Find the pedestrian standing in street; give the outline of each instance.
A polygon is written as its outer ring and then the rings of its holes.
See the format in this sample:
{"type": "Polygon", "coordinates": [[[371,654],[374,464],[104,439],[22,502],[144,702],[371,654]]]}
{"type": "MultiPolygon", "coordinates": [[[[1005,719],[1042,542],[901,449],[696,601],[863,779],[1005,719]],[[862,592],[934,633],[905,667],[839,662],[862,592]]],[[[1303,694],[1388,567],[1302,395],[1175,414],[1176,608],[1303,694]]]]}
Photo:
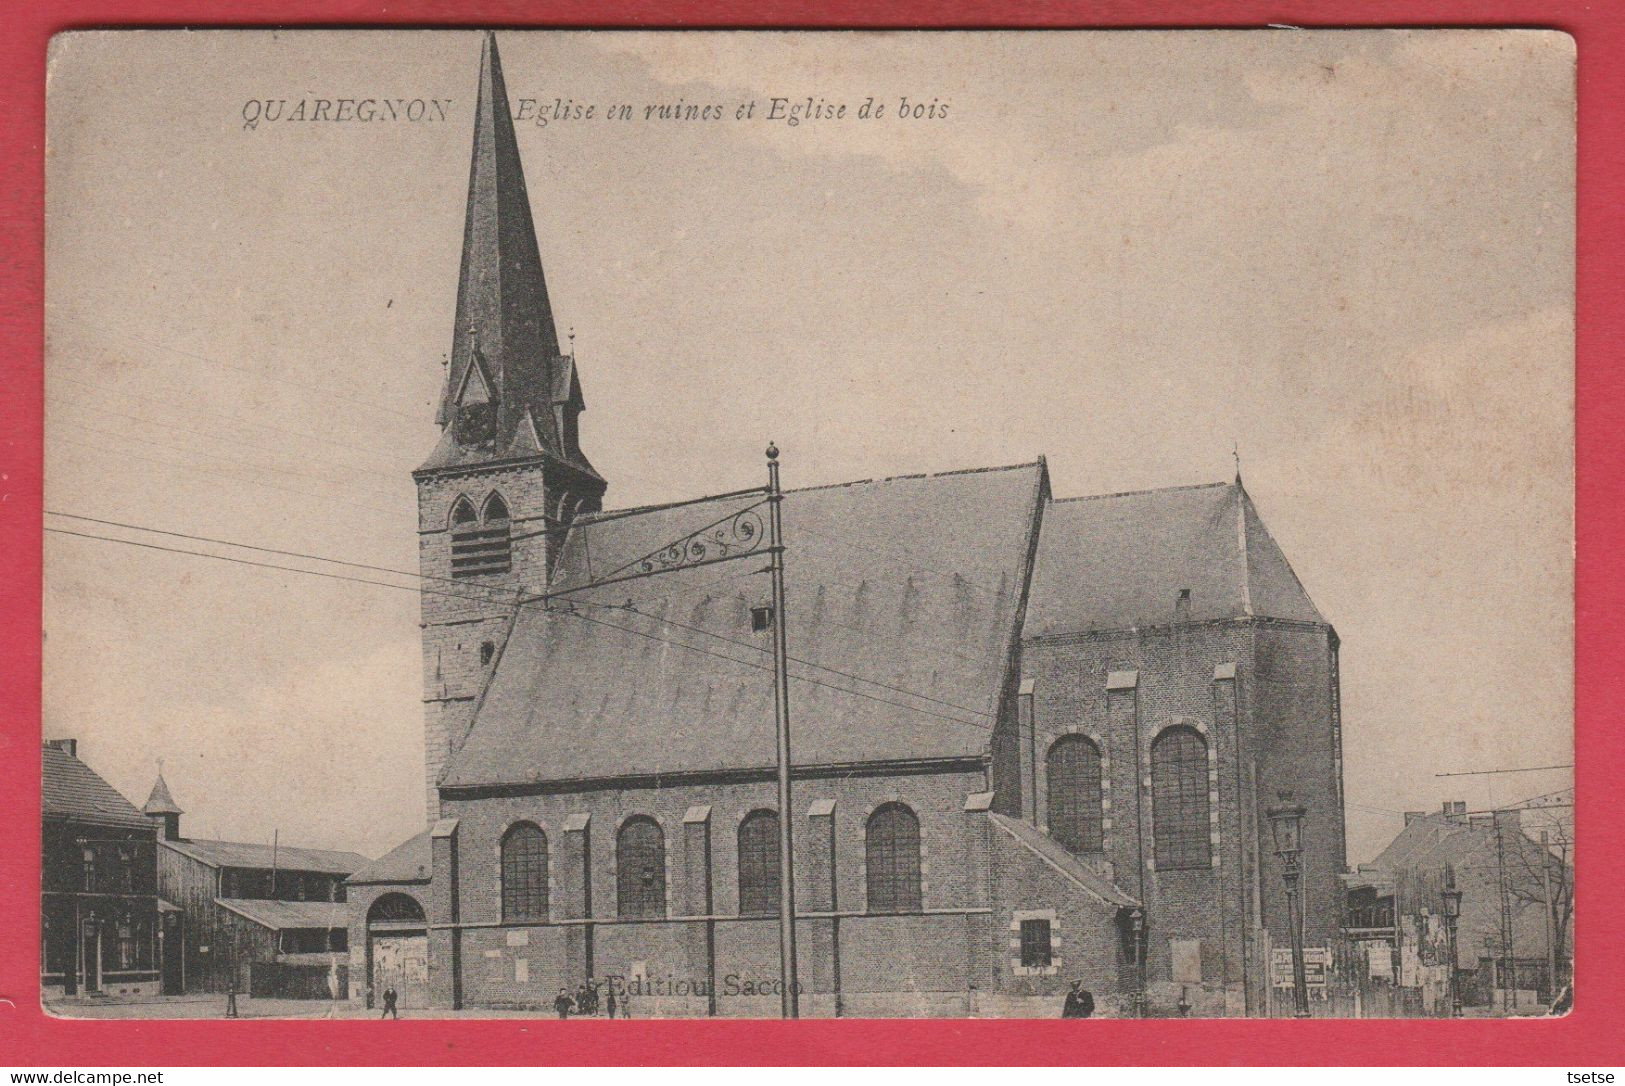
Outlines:
{"type": "Polygon", "coordinates": [[[389,1017],[398,1020],[397,1002],[398,996],[392,985],[385,988],[383,995],[383,1008],[380,1018],[389,1017]]]}
{"type": "Polygon", "coordinates": [[[561,987],[554,1003],[559,1019],[563,1020],[568,1018],[573,1007],[572,1000],[568,992],[567,988],[561,987]]]}
{"type": "Polygon", "coordinates": [[[617,1005],[617,1000],[613,980],[607,984],[606,997],[606,1001],[607,1017],[612,1020],[616,1017],[617,1005]]]}
{"type": "Polygon", "coordinates": [[[1074,980],[1064,999],[1061,1017],[1067,1019],[1079,1017],[1079,989],[1082,983],[1074,980]]]}
{"type": "Polygon", "coordinates": [[[1089,990],[1082,988],[1080,983],[1078,990],[1077,1003],[1077,1018],[1087,1018],[1092,1017],[1095,1007],[1092,994],[1089,990]]]}

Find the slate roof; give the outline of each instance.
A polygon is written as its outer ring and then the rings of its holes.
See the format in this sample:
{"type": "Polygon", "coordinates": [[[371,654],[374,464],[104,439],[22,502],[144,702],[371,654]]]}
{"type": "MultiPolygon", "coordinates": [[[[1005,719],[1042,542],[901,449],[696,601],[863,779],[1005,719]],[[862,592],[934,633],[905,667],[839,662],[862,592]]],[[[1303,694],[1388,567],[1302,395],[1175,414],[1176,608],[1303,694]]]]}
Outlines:
{"type": "Polygon", "coordinates": [[[372,884],[422,882],[429,880],[431,872],[431,856],[430,833],[427,829],[404,842],[380,858],[365,865],[350,876],[346,881],[352,884],[372,884]]]}
{"type": "Polygon", "coordinates": [[[441,439],[420,471],[444,469],[497,460],[540,455],[569,464],[597,478],[593,467],[560,433],[552,408],[554,402],[581,402],[573,359],[561,353],[495,36],[485,33],[475,105],[475,121],[453,337],[437,419],[444,427],[441,439]],[[459,393],[473,368],[478,368],[497,404],[491,443],[459,444],[454,433],[459,393]]]}
{"type": "Polygon", "coordinates": [[[1024,634],[1029,637],[1163,625],[1172,622],[1179,590],[1190,589],[1192,621],[1254,616],[1324,623],[1239,481],[1052,501],[1046,509],[1024,634]]]}
{"type": "Polygon", "coordinates": [[[216,898],[215,903],[270,930],[327,929],[347,927],[349,906],[342,902],[295,902],[275,900],[216,898]]]}
{"type": "Polygon", "coordinates": [[[368,863],[367,858],[357,853],[252,843],[187,838],[182,840],[160,840],[160,844],[212,867],[222,867],[271,869],[274,863],[278,870],[347,875],[368,863]]]}
{"type": "MultiPolygon", "coordinates": [[[[846,672],[846,676],[792,662],[791,707],[794,758],[803,765],[979,756],[987,749],[1014,637],[1039,503],[1047,489],[1042,461],[1006,468],[891,478],[786,492],[783,502],[788,638],[793,658],[846,672]]],[[[775,756],[769,635],[751,632],[749,610],[771,598],[764,555],[683,570],[580,592],[573,615],[542,601],[523,604],[465,742],[441,780],[444,788],[510,785],[774,765],[775,756]]],[[[603,514],[576,521],[563,548],[552,591],[598,579],[675,540],[729,518],[761,500],[755,495],[603,514]]]]}
{"type": "Polygon", "coordinates": [[[1080,887],[1102,904],[1114,907],[1130,907],[1140,905],[1139,901],[1126,893],[1109,880],[1092,871],[1051,837],[1024,821],[989,812],[987,817],[999,828],[1021,845],[1038,856],[1065,877],[1080,887]]]}
{"type": "Polygon", "coordinates": [[[184,813],[173,798],[164,779],[160,773],[141,812],[148,815],[159,814],[180,814],[184,813]]]}
{"type": "Polygon", "coordinates": [[[156,828],[152,820],[144,816],[135,806],[80,760],[55,747],[42,746],[42,813],[45,818],[74,819],[135,828],[156,828]]]}

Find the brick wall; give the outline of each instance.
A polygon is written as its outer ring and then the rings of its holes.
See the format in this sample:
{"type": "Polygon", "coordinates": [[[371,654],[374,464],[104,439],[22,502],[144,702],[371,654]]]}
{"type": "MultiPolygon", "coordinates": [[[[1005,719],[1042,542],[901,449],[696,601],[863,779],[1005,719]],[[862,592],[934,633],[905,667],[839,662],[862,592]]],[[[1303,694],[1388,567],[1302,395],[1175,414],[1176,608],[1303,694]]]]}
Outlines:
{"type": "Polygon", "coordinates": [[[466,737],[479,695],[496,660],[482,661],[482,645],[498,653],[508,633],[516,587],[540,590],[546,586],[555,538],[544,531],[549,519],[569,515],[578,508],[595,511],[601,502],[602,486],[587,485],[567,469],[538,460],[523,464],[431,475],[417,479],[420,572],[431,579],[450,577],[450,514],[457,499],[465,495],[479,511],[491,493],[499,493],[509,508],[514,537],[510,572],[455,580],[427,579],[421,599],[425,733],[425,787],[427,819],[432,821],[439,813],[436,783],[448,759],[466,737]]]}
{"type": "MultiPolygon", "coordinates": [[[[776,809],[776,786],[757,782],[478,799],[448,798],[442,803],[446,817],[457,819],[458,913],[463,926],[464,1000],[471,1005],[529,1005],[591,975],[648,978],[657,990],[634,999],[648,1014],[708,1014],[703,985],[714,976],[719,1015],[777,1014],[778,992],[761,990],[762,982],[776,984],[779,972],[777,917],[739,917],[738,827],[753,809],[776,809]],[[617,917],[615,832],[633,814],[653,817],[665,834],[668,917],[700,917],[689,921],[622,921],[617,917]],[[523,818],[546,832],[549,849],[549,924],[502,924],[500,842],[508,827],[523,818]],[[701,995],[676,993],[677,981],[701,982],[701,995]],[[515,931],[529,931],[518,948],[508,942],[515,931]]],[[[832,1013],[837,968],[842,989],[859,999],[875,992],[939,993],[963,1003],[970,949],[963,909],[986,909],[985,857],[967,847],[963,808],[967,794],[986,790],[985,772],[971,771],[797,781],[793,798],[798,912],[838,913],[802,919],[798,925],[801,982],[811,1013],[832,1013]],[[865,826],[871,811],[888,801],[908,804],[920,821],[923,916],[870,917],[866,913],[865,826]]]]}
{"type": "Polygon", "coordinates": [[[1290,789],[1309,809],[1305,832],[1306,935],[1312,945],[1325,945],[1337,928],[1341,909],[1338,876],[1344,867],[1341,791],[1333,719],[1330,627],[1246,619],[1047,639],[1023,645],[1023,678],[1030,683],[1037,819],[1042,829],[1048,813],[1043,753],[1062,735],[1080,732],[1096,742],[1103,756],[1104,849],[1089,860],[1147,906],[1147,982],[1153,1006],[1173,1005],[1183,992],[1199,1013],[1241,1013],[1245,991],[1261,997],[1263,981],[1256,927],[1260,913],[1277,941],[1286,940],[1285,905],[1264,810],[1276,800],[1276,790],[1290,789]],[[1210,864],[1195,870],[1159,871],[1155,862],[1150,747],[1162,730],[1178,724],[1194,728],[1205,738],[1209,760],[1210,864]],[[1181,974],[1175,978],[1175,949],[1181,953],[1181,974]]]}

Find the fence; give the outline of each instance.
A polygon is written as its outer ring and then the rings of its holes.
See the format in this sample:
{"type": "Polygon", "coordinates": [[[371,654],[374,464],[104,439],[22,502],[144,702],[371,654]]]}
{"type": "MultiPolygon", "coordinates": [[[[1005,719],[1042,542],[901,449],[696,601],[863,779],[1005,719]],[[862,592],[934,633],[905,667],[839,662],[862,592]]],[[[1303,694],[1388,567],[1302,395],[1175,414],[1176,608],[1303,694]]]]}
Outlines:
{"type": "Polygon", "coordinates": [[[249,965],[249,994],[256,998],[331,1000],[345,998],[348,991],[348,965],[341,962],[335,969],[329,963],[304,963],[255,961],[249,965]]]}

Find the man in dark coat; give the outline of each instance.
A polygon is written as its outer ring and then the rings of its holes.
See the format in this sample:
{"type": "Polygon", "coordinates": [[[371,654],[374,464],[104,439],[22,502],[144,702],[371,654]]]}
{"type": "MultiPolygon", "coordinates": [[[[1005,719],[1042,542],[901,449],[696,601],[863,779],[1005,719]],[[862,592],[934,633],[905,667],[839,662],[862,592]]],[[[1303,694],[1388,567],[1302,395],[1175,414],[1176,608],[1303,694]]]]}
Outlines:
{"type": "Polygon", "coordinates": [[[380,1017],[391,1017],[398,1020],[397,1003],[398,995],[392,985],[385,988],[383,995],[383,1009],[380,1017]]]}
{"type": "Polygon", "coordinates": [[[1081,988],[1081,981],[1074,981],[1065,998],[1061,1018],[1087,1018],[1093,1015],[1094,1003],[1091,992],[1081,988]]]}
{"type": "Polygon", "coordinates": [[[571,1012],[573,1004],[567,988],[562,987],[554,1001],[555,1008],[560,1019],[567,1019],[571,1012]]]}

